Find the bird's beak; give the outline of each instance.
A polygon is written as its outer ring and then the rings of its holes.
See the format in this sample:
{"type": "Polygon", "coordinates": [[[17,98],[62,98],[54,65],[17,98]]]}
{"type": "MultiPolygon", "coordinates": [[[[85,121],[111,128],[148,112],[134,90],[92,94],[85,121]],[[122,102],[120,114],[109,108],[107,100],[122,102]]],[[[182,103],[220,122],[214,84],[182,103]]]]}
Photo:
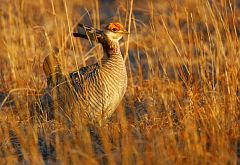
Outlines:
{"type": "Polygon", "coordinates": [[[77,27],[77,33],[73,33],[74,38],[75,37],[78,37],[86,39],[93,41],[98,41],[98,39],[102,36],[103,32],[102,31],[92,27],[87,26],[83,24],[81,24],[79,23],[77,27]]]}
{"type": "Polygon", "coordinates": [[[124,30],[119,31],[120,33],[128,35],[130,34],[127,30],[123,29],[124,30]]]}

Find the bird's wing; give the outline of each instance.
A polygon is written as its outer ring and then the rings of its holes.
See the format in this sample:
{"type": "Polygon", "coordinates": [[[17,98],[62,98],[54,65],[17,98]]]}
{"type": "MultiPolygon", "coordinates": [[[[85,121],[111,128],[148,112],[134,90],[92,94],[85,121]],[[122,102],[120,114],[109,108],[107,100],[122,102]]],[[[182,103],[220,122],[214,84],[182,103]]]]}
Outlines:
{"type": "Polygon", "coordinates": [[[82,93],[84,92],[85,85],[85,81],[89,78],[93,76],[95,74],[99,67],[99,64],[97,63],[92,65],[84,67],[83,67],[78,70],[71,73],[70,74],[70,78],[73,85],[76,91],[82,93]]]}

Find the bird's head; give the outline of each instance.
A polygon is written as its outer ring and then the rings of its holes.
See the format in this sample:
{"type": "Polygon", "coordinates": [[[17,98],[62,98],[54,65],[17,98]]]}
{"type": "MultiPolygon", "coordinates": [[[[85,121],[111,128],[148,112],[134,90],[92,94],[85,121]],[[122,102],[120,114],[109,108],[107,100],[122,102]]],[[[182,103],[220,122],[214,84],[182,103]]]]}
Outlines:
{"type": "Polygon", "coordinates": [[[104,33],[107,37],[109,40],[118,41],[125,35],[130,33],[126,30],[124,28],[120,23],[109,23],[104,29],[104,33]]]}
{"type": "Polygon", "coordinates": [[[97,41],[97,40],[101,42],[103,36],[104,36],[109,40],[118,42],[124,35],[129,34],[130,33],[126,30],[124,28],[120,23],[109,23],[104,29],[100,30],[99,30],[95,28],[84,25],[79,23],[78,26],[78,32],[72,34],[76,37],[84,38],[87,39],[91,41],[97,41]]]}

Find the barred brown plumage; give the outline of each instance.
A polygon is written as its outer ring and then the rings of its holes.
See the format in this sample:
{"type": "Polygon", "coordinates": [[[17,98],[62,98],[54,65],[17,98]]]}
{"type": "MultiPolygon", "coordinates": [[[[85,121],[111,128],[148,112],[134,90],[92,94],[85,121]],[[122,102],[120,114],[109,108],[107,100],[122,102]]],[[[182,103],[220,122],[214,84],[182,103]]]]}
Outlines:
{"type": "MultiPolygon", "coordinates": [[[[48,86],[46,91],[41,100],[43,109],[47,108],[53,110],[52,106],[65,112],[79,111],[80,114],[84,114],[84,118],[91,122],[101,123],[109,118],[115,110],[122,99],[125,93],[127,85],[127,74],[125,64],[120,49],[119,41],[123,36],[128,33],[120,23],[110,23],[103,30],[99,30],[85,26],[86,25],[78,24],[79,28],[85,29],[85,34],[82,32],[74,33],[75,37],[87,38],[93,40],[94,37],[97,42],[101,43],[104,51],[103,57],[99,63],[84,67],[67,75],[63,75],[56,57],[51,59],[57,62],[48,62],[50,58],[46,58],[44,66],[48,66],[44,70],[46,75],[48,78],[48,86]],[[54,106],[55,102],[57,102],[57,106],[54,106]],[[48,105],[46,107],[46,101],[48,105]],[[49,107],[49,102],[51,103],[49,107]]],[[[56,109],[55,114],[56,116],[56,109]]]]}

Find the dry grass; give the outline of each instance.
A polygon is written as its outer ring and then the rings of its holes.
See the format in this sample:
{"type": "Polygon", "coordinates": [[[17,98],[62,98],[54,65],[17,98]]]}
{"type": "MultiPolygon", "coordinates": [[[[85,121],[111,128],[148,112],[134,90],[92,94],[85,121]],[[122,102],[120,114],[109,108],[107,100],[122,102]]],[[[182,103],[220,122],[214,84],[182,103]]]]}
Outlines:
{"type": "Polygon", "coordinates": [[[236,164],[240,162],[240,121],[240,52],[239,48],[240,20],[240,6],[233,1],[188,0],[174,1],[134,1],[132,6],[131,1],[101,2],[94,0],[82,1],[78,0],[66,1],[46,1],[15,0],[11,1],[2,1],[0,7],[0,90],[1,94],[0,111],[0,164],[15,164],[19,163],[36,164],[96,164],[100,163],[119,164],[236,164]],[[124,99],[108,125],[92,129],[90,134],[86,127],[75,124],[71,127],[55,121],[38,123],[31,121],[29,113],[35,98],[46,85],[46,79],[43,74],[42,65],[43,59],[57,48],[65,72],[70,72],[81,66],[95,61],[92,55],[97,54],[98,48],[90,52],[89,42],[73,38],[71,34],[74,30],[75,25],[80,22],[98,27],[113,20],[121,22],[131,29],[131,36],[122,46],[123,52],[128,50],[129,56],[125,59],[128,72],[128,89],[124,99]]]}

